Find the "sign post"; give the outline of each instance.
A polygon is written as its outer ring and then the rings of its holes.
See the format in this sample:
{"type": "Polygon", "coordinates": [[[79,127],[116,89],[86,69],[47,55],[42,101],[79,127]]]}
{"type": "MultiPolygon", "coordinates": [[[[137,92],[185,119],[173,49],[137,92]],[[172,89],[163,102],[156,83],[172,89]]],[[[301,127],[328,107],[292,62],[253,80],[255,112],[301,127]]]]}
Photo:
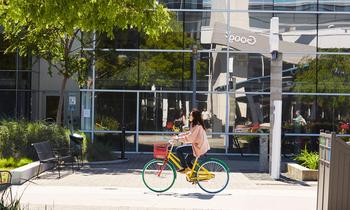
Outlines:
{"type": "Polygon", "coordinates": [[[272,56],[271,61],[271,72],[270,95],[270,157],[270,176],[274,179],[280,179],[281,151],[281,139],[282,107],[282,55],[279,51],[279,21],[278,17],[274,17],[271,19],[270,32],[270,51],[272,56]]]}
{"type": "Polygon", "coordinates": [[[77,101],[77,97],[74,95],[70,95],[69,98],[68,110],[70,113],[70,129],[72,135],[73,133],[73,113],[76,109],[77,101]]]}

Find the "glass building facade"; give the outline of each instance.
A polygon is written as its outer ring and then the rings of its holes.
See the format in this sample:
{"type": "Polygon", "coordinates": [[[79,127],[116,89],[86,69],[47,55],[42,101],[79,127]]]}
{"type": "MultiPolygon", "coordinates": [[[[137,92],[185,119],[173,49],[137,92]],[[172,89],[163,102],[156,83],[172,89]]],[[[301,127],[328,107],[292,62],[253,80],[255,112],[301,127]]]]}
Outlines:
{"type": "MultiPolygon", "coordinates": [[[[158,0],[168,8],[172,17],[171,23],[172,31],[153,40],[136,30],[115,30],[115,40],[108,40],[104,34],[84,34],[86,41],[83,52],[91,57],[92,64],[85,85],[80,91],[81,115],[81,129],[90,136],[91,140],[113,145],[118,151],[124,127],[127,141],[126,150],[132,152],[152,152],[154,142],[163,141],[174,131],[173,126],[180,129],[188,127],[188,117],[195,97],[197,106],[206,118],[207,129],[212,153],[236,154],[240,152],[254,154],[259,153],[259,137],[269,135],[270,109],[270,66],[271,58],[269,47],[270,19],[279,16],[280,28],[280,50],[283,54],[282,154],[295,154],[305,147],[317,150],[319,129],[334,131],[345,138],[350,138],[350,84],[350,2],[346,0],[158,0]],[[185,122],[179,122],[183,112],[186,118],[185,122]],[[194,54],[192,49],[195,44],[199,53],[194,54]],[[196,93],[193,97],[194,83],[196,87],[196,93]],[[300,123],[301,116],[306,122],[300,123]]],[[[1,82],[0,87],[9,91],[0,90],[4,97],[26,98],[21,88],[27,88],[23,80],[27,67],[13,56],[13,70],[9,67],[1,67],[6,83],[1,82]]],[[[20,109],[22,102],[12,106],[1,101],[0,105],[1,109],[9,109],[8,113],[22,113],[20,109]]]]}
{"type": "Polygon", "coordinates": [[[0,37],[0,119],[8,118],[15,119],[19,119],[23,118],[30,119],[31,115],[31,111],[32,85],[32,74],[37,74],[31,70],[31,65],[32,62],[30,57],[22,57],[17,53],[7,54],[3,53],[8,46],[8,42],[4,41],[3,37],[0,37]]]}

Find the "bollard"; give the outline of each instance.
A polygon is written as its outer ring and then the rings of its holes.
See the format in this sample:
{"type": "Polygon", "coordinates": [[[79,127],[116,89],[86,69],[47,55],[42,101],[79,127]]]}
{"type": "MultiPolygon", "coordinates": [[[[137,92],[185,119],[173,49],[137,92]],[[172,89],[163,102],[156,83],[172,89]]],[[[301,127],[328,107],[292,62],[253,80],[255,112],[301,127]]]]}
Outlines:
{"type": "Polygon", "coordinates": [[[125,157],[125,153],[126,137],[126,133],[125,131],[126,129],[124,125],[122,128],[122,132],[121,147],[121,155],[120,159],[126,159],[125,157]]]}

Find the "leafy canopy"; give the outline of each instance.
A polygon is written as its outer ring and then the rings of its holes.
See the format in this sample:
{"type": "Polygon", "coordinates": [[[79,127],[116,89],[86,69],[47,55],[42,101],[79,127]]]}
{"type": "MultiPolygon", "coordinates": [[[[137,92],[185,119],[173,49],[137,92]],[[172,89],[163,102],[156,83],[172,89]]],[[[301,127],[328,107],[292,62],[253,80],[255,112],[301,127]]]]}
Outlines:
{"type": "Polygon", "coordinates": [[[113,38],[113,29],[118,28],[122,29],[135,28],[142,31],[147,35],[153,38],[157,38],[159,34],[170,30],[168,24],[170,17],[166,9],[154,0],[63,0],[59,1],[53,0],[0,0],[0,23],[3,27],[5,39],[9,41],[10,45],[7,49],[7,52],[13,52],[18,49],[21,55],[27,55],[29,52],[45,59],[64,76],[68,78],[83,68],[87,61],[80,56],[79,48],[81,50],[80,37],[80,32],[91,32],[95,31],[107,34],[109,38],[113,38]]]}

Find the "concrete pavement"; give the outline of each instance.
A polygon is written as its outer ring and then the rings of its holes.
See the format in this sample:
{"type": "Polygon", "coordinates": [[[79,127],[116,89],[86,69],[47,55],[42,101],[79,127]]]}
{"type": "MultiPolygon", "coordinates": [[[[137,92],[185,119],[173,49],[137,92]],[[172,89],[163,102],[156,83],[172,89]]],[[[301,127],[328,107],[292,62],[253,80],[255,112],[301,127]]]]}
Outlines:
{"type": "Polygon", "coordinates": [[[36,179],[23,185],[13,187],[13,193],[19,195],[23,194],[20,202],[26,209],[49,210],[111,209],[130,210],[172,210],[193,209],[200,210],[205,209],[246,210],[272,210],[276,209],[297,210],[314,210],[316,206],[316,197],[317,191],[316,183],[300,183],[286,180],[280,181],[274,181],[266,174],[256,173],[257,164],[255,160],[230,158],[225,160],[234,172],[230,173],[230,182],[227,188],[221,193],[215,195],[207,194],[198,187],[187,182],[184,175],[179,175],[174,185],[169,191],[160,194],[149,191],[143,184],[141,178],[142,165],[152,157],[139,155],[131,157],[128,162],[113,165],[95,166],[87,166],[77,172],[64,171],[62,179],[56,179],[57,174],[49,172],[42,175],[40,179],[36,179]]]}
{"type": "Polygon", "coordinates": [[[144,188],[105,187],[85,187],[63,186],[29,186],[26,190],[22,198],[22,203],[30,209],[43,209],[47,210],[52,209],[59,209],[63,210],[74,209],[134,209],[142,210],[157,209],[188,209],[235,210],[271,210],[275,209],[294,210],[310,210],[315,209],[316,200],[316,191],[312,189],[305,190],[300,188],[290,189],[229,189],[219,194],[215,195],[207,194],[197,188],[174,188],[164,193],[159,194],[151,192],[144,188]]]}

